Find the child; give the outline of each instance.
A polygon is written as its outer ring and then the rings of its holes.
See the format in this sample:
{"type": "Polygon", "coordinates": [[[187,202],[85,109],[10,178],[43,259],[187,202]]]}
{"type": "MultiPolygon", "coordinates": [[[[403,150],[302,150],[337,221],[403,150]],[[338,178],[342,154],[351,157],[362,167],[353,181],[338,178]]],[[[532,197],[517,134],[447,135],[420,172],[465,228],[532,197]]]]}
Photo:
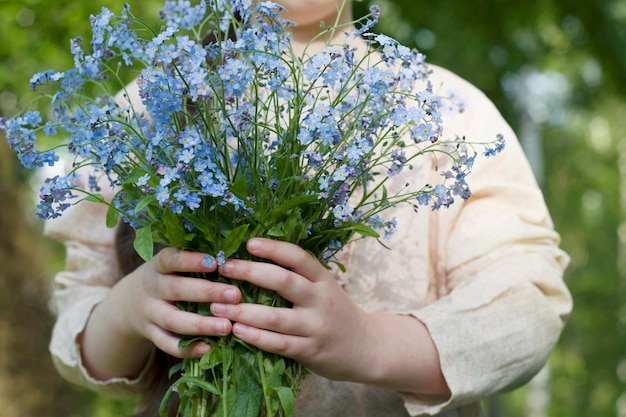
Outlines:
{"type": "MultiPolygon", "coordinates": [[[[569,258],[562,252],[538,186],[513,132],[490,102],[478,89],[442,68],[432,67],[432,85],[457,91],[467,102],[467,111],[445,118],[446,135],[482,139],[504,134],[508,148],[498,157],[478,162],[469,178],[473,194],[467,202],[457,202],[446,210],[414,212],[411,206],[392,208],[400,226],[386,249],[373,240],[362,240],[345,248],[342,256],[348,272],[329,271],[305,251],[288,243],[256,238],[246,243],[249,253],[272,263],[229,260],[219,268],[222,275],[275,290],[294,304],[292,310],[240,303],[241,293],[234,286],[181,276],[184,272],[210,272],[201,254],[165,248],[150,262],[120,273],[115,231],[105,228],[105,206],[83,202],[48,224],[46,234],[67,244],[67,269],[57,274],[55,295],[59,314],[49,349],[60,372],[69,380],[102,393],[119,396],[147,391],[156,374],[164,372],[157,364],[160,351],[177,358],[199,357],[211,348],[202,341],[181,349],[178,344],[180,334],[235,335],[249,344],[296,359],[315,373],[305,380],[293,416],[479,416],[478,400],[527,382],[545,363],[571,311],[572,301],[561,277],[569,258]],[[177,310],[174,301],[211,302],[212,318],[177,310]]],[[[349,0],[283,1],[289,19],[298,23],[291,34],[295,53],[319,51],[329,39],[317,38],[321,22],[351,22],[352,10],[349,0]]],[[[396,185],[405,182],[408,174],[426,184],[437,175],[429,164],[395,177],[396,185]]],[[[355,40],[355,46],[363,50],[363,40],[355,40]]]]}

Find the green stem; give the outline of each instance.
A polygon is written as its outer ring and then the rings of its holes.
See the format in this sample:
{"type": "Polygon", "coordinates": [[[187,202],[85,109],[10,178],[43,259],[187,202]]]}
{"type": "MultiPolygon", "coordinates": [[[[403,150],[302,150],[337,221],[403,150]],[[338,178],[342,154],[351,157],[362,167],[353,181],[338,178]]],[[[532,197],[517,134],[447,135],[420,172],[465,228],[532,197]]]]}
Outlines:
{"type": "MultiPolygon", "coordinates": [[[[206,392],[202,391],[200,397],[192,397],[192,417],[206,417],[206,392]]],[[[202,370],[200,367],[198,359],[193,359],[192,364],[193,376],[199,379],[202,379],[202,370]]]]}
{"type": "MultiPolygon", "coordinates": [[[[222,393],[221,400],[223,404],[222,411],[223,409],[223,417],[228,417],[228,404],[227,400],[228,394],[228,384],[230,379],[228,375],[230,366],[225,360],[222,366],[223,373],[222,378],[222,393]]],[[[225,338],[220,338],[220,347],[223,353],[225,351],[225,338]]]]}
{"type": "MultiPolygon", "coordinates": [[[[193,417],[197,417],[197,402],[195,398],[196,397],[192,397],[191,402],[191,416],[193,417]]],[[[197,371],[198,367],[196,366],[196,362],[192,360],[191,365],[192,369],[192,373],[194,377],[198,377],[199,376],[197,371]]]]}
{"type": "Polygon", "coordinates": [[[256,353],[259,370],[261,381],[266,412],[266,417],[272,417],[271,410],[271,403],[267,393],[267,384],[264,367],[264,363],[263,352],[259,349],[257,349],[256,353]]]}
{"type": "Polygon", "coordinates": [[[201,407],[202,411],[201,417],[207,417],[207,410],[210,410],[210,406],[209,402],[211,397],[209,392],[203,390],[201,399],[202,403],[201,407]]]}

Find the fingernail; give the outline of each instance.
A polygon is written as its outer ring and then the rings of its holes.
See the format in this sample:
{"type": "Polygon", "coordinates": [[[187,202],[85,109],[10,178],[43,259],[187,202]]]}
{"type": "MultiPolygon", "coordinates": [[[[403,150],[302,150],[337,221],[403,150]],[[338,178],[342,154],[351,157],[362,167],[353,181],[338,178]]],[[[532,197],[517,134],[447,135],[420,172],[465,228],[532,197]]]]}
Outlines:
{"type": "Polygon", "coordinates": [[[221,321],[217,327],[217,329],[220,335],[226,335],[227,333],[227,326],[225,321],[221,321]]]}
{"type": "Polygon", "coordinates": [[[260,240],[256,239],[251,239],[248,243],[248,249],[255,250],[260,249],[262,245],[262,243],[260,240]]]}
{"type": "Polygon", "coordinates": [[[235,323],[233,326],[233,333],[238,336],[242,336],[246,334],[247,330],[246,326],[239,323],[235,323]]]}
{"type": "Polygon", "coordinates": [[[237,295],[237,291],[233,289],[227,289],[224,293],[224,297],[227,301],[234,302],[236,301],[237,295]]]}
{"type": "Polygon", "coordinates": [[[212,303],[211,305],[211,309],[214,314],[223,314],[226,310],[226,306],[222,304],[218,303],[212,303]]]}

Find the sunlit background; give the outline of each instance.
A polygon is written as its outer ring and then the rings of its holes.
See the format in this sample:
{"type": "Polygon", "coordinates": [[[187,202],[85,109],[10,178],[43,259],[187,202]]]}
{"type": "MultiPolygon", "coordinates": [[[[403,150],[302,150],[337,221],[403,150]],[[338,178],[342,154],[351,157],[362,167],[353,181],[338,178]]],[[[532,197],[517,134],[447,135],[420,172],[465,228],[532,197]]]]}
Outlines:
{"type": "MultiPolygon", "coordinates": [[[[500,0],[450,0],[443,2],[416,0],[375,0],[383,12],[378,29],[423,52],[431,63],[447,67],[477,85],[493,100],[517,132],[542,187],[555,224],[563,239],[562,246],[573,259],[565,277],[575,299],[575,311],[547,367],[528,386],[484,401],[488,417],[626,417],[626,0],[542,0],[515,2],[500,0]]],[[[41,222],[34,218],[33,178],[20,167],[2,138],[0,144],[0,408],[2,417],[115,417],[127,415],[133,402],[108,399],[70,387],[55,374],[46,349],[54,314],[50,301],[51,275],[63,266],[63,248],[41,237],[41,222]]],[[[103,5],[119,13],[122,0],[75,1],[69,4],[50,0],[0,1],[0,116],[11,116],[35,96],[28,88],[28,79],[35,72],[51,68],[63,70],[72,66],[68,40],[78,34],[89,40],[89,15],[98,13],[103,5]]],[[[154,24],[161,1],[130,1],[132,11],[154,24]]],[[[358,15],[366,12],[368,1],[356,3],[358,15]]]]}

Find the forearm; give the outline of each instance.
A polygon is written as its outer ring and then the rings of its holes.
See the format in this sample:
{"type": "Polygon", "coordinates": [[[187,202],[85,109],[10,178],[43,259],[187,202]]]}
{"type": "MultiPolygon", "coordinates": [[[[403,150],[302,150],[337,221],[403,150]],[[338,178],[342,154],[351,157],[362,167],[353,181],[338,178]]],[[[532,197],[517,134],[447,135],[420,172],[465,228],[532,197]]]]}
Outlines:
{"type": "Polygon", "coordinates": [[[416,318],[409,316],[390,314],[370,314],[369,325],[371,339],[374,342],[363,350],[367,356],[361,370],[362,374],[358,376],[359,382],[384,387],[398,391],[430,396],[450,396],[450,391],[442,373],[438,352],[426,326],[416,318]]]}
{"type": "Polygon", "coordinates": [[[146,364],[154,347],[152,342],[136,332],[130,327],[123,300],[126,291],[132,277],[129,276],[118,282],[111,290],[107,298],[97,305],[92,312],[83,333],[79,337],[83,364],[93,378],[104,381],[116,377],[124,377],[133,378],[137,377],[146,364]]]}

